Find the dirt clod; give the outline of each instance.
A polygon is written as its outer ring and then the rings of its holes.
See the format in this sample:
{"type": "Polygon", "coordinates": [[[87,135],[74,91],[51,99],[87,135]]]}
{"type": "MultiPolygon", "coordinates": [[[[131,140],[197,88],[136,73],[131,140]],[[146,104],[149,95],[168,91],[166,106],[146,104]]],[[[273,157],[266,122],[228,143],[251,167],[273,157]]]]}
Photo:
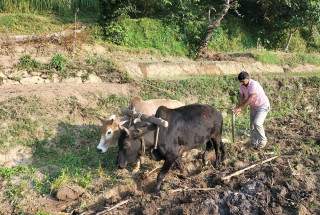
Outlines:
{"type": "Polygon", "coordinates": [[[71,186],[67,186],[65,187],[60,189],[57,193],[57,199],[63,201],[71,201],[76,199],[80,196],[85,192],[84,188],[82,188],[78,186],[74,186],[70,187],[71,186]]]}

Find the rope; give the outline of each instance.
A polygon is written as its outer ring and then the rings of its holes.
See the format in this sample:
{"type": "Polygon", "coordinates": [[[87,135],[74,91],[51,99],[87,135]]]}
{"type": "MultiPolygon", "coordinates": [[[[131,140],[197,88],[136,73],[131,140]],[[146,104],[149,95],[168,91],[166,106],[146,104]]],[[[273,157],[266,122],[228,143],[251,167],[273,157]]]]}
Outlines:
{"type": "Polygon", "coordinates": [[[144,136],[140,137],[141,143],[141,149],[142,147],[141,151],[140,162],[142,165],[144,163],[145,149],[145,142],[143,137],[144,136]]]}
{"type": "Polygon", "coordinates": [[[160,126],[157,126],[157,130],[156,137],[155,145],[154,149],[157,149],[158,139],[159,132],[160,128],[160,126]]]}
{"type": "Polygon", "coordinates": [[[141,155],[142,158],[145,154],[145,142],[143,137],[144,136],[140,137],[142,147],[141,145],[142,148],[141,155]]]}
{"type": "MultiPolygon", "coordinates": [[[[146,149],[145,145],[145,141],[142,135],[139,139],[140,139],[141,143],[141,150],[140,161],[142,165],[144,162],[144,158],[146,149]]],[[[142,133],[142,130],[138,129],[139,133],[142,133]]]]}

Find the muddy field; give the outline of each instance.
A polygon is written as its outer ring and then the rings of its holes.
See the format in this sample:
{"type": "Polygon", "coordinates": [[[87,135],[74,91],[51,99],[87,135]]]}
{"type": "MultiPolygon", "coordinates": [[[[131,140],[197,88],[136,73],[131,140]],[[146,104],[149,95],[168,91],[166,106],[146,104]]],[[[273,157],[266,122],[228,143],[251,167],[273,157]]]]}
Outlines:
{"type": "MultiPolygon", "coordinates": [[[[269,141],[266,147],[262,150],[257,150],[252,147],[249,140],[236,137],[236,144],[227,143],[226,153],[226,159],[217,170],[211,165],[203,166],[201,160],[202,152],[195,150],[188,152],[182,163],[187,173],[185,180],[180,176],[178,170],[173,167],[166,176],[160,193],[153,193],[158,172],[163,163],[147,160],[139,172],[133,175],[130,170],[117,170],[117,179],[122,182],[129,178],[128,183],[114,184],[107,180],[95,179],[88,190],[74,186],[67,186],[59,190],[55,195],[47,194],[40,197],[35,194],[28,195],[19,202],[6,201],[0,202],[0,214],[22,214],[15,212],[15,206],[18,205],[23,214],[52,214],[70,215],[117,214],[144,214],[148,215],[159,214],[215,214],[219,215],[240,214],[274,214],[278,215],[285,214],[289,215],[320,214],[320,154],[320,111],[311,108],[306,121],[305,116],[291,115],[270,119],[265,127],[269,141]],[[241,170],[243,171],[229,179],[222,179],[241,170]]],[[[0,102],[23,94],[27,97],[33,94],[51,101],[70,95],[77,97],[79,103],[90,106],[84,93],[92,97],[94,92],[121,94],[128,96],[139,93],[127,83],[122,85],[107,83],[97,85],[83,84],[61,84],[0,86],[0,102]]],[[[200,56],[199,60],[234,60],[240,62],[252,62],[252,56],[231,56],[223,54],[212,53],[200,56]]],[[[0,198],[5,194],[6,182],[0,180],[0,198]]],[[[210,156],[211,164],[215,160],[214,151],[211,151],[210,156]]],[[[274,86],[280,89],[283,84],[280,82],[274,86]]],[[[12,153],[6,156],[16,158],[12,153]]],[[[115,147],[112,153],[117,153],[115,147]]],[[[91,146],[92,150],[97,146],[91,146]]]]}
{"type": "MultiPolygon", "coordinates": [[[[238,142],[231,148],[227,149],[228,155],[225,163],[218,169],[208,166],[203,168],[199,158],[200,154],[196,151],[190,152],[185,159],[184,165],[188,173],[186,180],[180,178],[177,170],[171,170],[165,180],[163,190],[159,193],[153,193],[157,172],[150,173],[150,170],[144,170],[135,176],[135,184],[113,188],[111,192],[102,193],[98,203],[92,205],[86,214],[131,214],[219,214],[223,215],[236,214],[319,214],[320,193],[319,186],[319,167],[320,161],[319,156],[309,156],[311,152],[302,150],[302,142],[312,136],[319,136],[318,130],[320,126],[318,116],[314,115],[312,120],[307,124],[291,116],[285,119],[278,119],[272,123],[276,123],[276,127],[286,126],[285,132],[277,129],[267,131],[271,140],[263,153],[252,148],[248,142],[238,142]],[[222,180],[223,177],[252,165],[259,164],[228,180],[222,180]],[[281,148],[281,155],[274,154],[272,149],[278,143],[281,148]],[[277,158],[263,164],[261,162],[273,157],[277,158]],[[237,153],[240,160],[232,159],[233,155],[237,153]],[[113,206],[120,206],[107,212],[113,206]],[[261,161],[254,161],[253,157],[257,158],[261,161]]],[[[123,177],[132,177],[127,173],[119,174],[123,177]]],[[[320,144],[319,139],[315,139],[316,144],[320,144]]],[[[85,210],[75,210],[80,214],[85,210]]],[[[70,209],[77,206],[70,205],[70,209]]]]}
{"type": "MultiPolygon", "coordinates": [[[[195,150],[191,151],[182,159],[187,175],[186,179],[181,178],[177,169],[173,167],[166,176],[162,189],[159,193],[154,193],[156,178],[162,163],[146,160],[139,173],[133,175],[129,170],[118,170],[117,175],[118,179],[124,180],[133,178],[133,182],[120,185],[114,185],[104,180],[96,179],[88,191],[78,187],[67,186],[59,190],[56,195],[34,196],[28,196],[19,203],[25,214],[36,214],[39,210],[52,214],[186,214],[218,214],[222,215],[233,214],[320,214],[320,186],[319,173],[320,159],[316,147],[320,147],[320,137],[319,130],[320,126],[319,111],[313,111],[309,113],[307,121],[298,116],[293,115],[282,118],[272,118],[265,127],[269,141],[265,149],[261,150],[254,149],[250,143],[249,139],[237,139],[235,144],[228,144],[226,149],[227,153],[226,159],[219,169],[215,169],[212,165],[203,166],[201,160],[202,152],[195,150]],[[222,178],[248,167],[248,169],[229,179],[222,178]],[[87,202],[84,207],[82,202],[87,202]]],[[[30,90],[30,94],[36,91],[38,95],[45,92],[54,99],[63,88],[55,88],[52,94],[47,90],[39,88],[30,90]]],[[[0,214],[15,214],[9,200],[2,205],[0,214]]],[[[20,88],[12,86],[8,92],[7,96],[19,94],[20,88]]],[[[68,85],[68,92],[78,92],[80,87],[68,85]]],[[[122,92],[118,85],[110,85],[109,89],[113,87],[115,91],[122,92]]],[[[215,160],[214,151],[211,151],[210,156],[211,162],[215,160]]],[[[116,153],[116,149],[112,149],[116,153]]]]}

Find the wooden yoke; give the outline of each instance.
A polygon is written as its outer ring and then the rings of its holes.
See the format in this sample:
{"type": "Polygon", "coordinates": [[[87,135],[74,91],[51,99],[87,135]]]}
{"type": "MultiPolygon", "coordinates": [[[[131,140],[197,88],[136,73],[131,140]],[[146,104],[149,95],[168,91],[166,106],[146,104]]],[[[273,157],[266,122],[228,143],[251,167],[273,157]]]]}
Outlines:
{"type": "Polygon", "coordinates": [[[151,116],[144,114],[139,113],[129,109],[122,109],[122,114],[124,114],[134,118],[139,118],[144,121],[154,124],[155,124],[162,127],[168,127],[168,122],[162,119],[152,116],[151,116]]]}

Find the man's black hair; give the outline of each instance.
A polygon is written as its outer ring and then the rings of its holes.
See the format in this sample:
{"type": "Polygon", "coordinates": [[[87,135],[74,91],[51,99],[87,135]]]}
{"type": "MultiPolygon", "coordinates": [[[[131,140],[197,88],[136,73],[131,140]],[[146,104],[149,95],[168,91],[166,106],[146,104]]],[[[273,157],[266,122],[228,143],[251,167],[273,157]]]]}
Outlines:
{"type": "Polygon", "coordinates": [[[249,77],[249,74],[247,72],[243,71],[238,75],[238,80],[241,81],[249,77]]]}

